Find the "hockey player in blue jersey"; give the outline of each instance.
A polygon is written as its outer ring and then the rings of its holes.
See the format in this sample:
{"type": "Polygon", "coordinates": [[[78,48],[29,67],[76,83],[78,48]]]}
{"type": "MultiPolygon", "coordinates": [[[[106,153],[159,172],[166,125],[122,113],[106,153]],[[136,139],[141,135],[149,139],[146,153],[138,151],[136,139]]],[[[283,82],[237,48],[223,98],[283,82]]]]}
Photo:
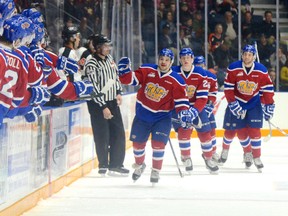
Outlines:
{"type": "Polygon", "coordinates": [[[236,61],[229,65],[224,84],[224,92],[228,103],[228,107],[226,110],[224,122],[224,129],[236,130],[241,144],[244,149],[244,162],[248,161],[252,164],[253,162],[260,173],[264,166],[260,158],[261,156],[261,134],[260,130],[263,125],[263,114],[266,121],[270,120],[273,116],[275,106],[273,98],[274,94],[273,84],[265,66],[255,61],[256,55],[256,50],[254,46],[250,45],[245,45],[242,51],[242,60],[236,61]]]}

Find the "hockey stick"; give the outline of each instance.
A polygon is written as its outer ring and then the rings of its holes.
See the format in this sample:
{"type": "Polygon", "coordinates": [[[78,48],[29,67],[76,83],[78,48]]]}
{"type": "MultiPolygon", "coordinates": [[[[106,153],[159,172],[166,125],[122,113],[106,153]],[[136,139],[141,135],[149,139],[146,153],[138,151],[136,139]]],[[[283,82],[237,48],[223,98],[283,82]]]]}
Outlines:
{"type": "Polygon", "coordinates": [[[216,101],[214,105],[213,113],[215,116],[217,112],[222,101],[225,97],[225,95],[224,95],[219,99],[221,100],[216,101]]]}
{"type": "Polygon", "coordinates": [[[274,124],[269,120],[268,123],[269,121],[271,126],[272,125],[274,127],[283,134],[283,135],[288,136],[288,134],[283,130],[274,124]]]}
{"type": "Polygon", "coordinates": [[[183,178],[184,176],[180,168],[180,166],[177,159],[174,149],[172,145],[172,144],[170,137],[168,140],[173,154],[176,164],[180,177],[183,178]]]}
{"type": "Polygon", "coordinates": [[[269,128],[269,134],[265,137],[263,139],[264,142],[268,142],[272,136],[272,129],[270,120],[268,120],[269,128]]]}
{"type": "Polygon", "coordinates": [[[257,42],[256,40],[254,43],[254,45],[256,52],[256,58],[257,62],[261,63],[260,62],[258,51],[257,42]]]}

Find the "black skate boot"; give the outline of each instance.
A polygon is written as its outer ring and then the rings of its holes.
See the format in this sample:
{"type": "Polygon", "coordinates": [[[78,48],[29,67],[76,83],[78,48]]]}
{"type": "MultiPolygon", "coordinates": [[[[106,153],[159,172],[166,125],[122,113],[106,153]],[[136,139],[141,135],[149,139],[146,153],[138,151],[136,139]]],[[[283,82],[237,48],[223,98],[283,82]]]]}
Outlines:
{"type": "Polygon", "coordinates": [[[229,151],[228,149],[223,149],[221,153],[220,157],[218,161],[218,163],[223,165],[227,160],[229,151]]]}
{"type": "Polygon", "coordinates": [[[252,152],[246,152],[248,153],[244,153],[243,158],[243,162],[244,162],[247,169],[250,168],[253,163],[253,157],[252,152]]]}
{"type": "Polygon", "coordinates": [[[147,164],[143,163],[140,165],[135,163],[135,164],[132,165],[132,166],[135,170],[133,174],[132,173],[132,178],[134,181],[134,182],[140,178],[146,167],[146,165],[147,164]]]}
{"type": "Polygon", "coordinates": [[[121,167],[109,168],[109,172],[108,175],[113,176],[128,176],[129,174],[129,170],[123,167],[123,166],[121,167]]]}

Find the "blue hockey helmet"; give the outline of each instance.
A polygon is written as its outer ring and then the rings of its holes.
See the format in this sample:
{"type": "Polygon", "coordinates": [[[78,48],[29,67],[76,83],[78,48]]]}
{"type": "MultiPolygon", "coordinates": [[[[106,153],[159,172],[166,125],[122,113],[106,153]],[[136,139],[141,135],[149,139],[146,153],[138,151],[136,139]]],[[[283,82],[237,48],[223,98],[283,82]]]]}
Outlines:
{"type": "Polygon", "coordinates": [[[256,54],[256,50],[254,46],[252,45],[248,45],[244,46],[242,50],[242,54],[246,52],[250,52],[251,53],[255,56],[256,54]]]}
{"type": "Polygon", "coordinates": [[[13,0],[0,0],[0,34],[1,36],[3,34],[3,30],[4,20],[11,18],[16,10],[15,9],[15,5],[13,0]]]}
{"type": "Polygon", "coordinates": [[[8,41],[12,43],[18,39],[21,39],[25,37],[27,33],[27,29],[28,29],[30,25],[27,21],[23,20],[18,20],[15,16],[4,21],[3,32],[3,37],[8,41]]]}
{"type": "Polygon", "coordinates": [[[202,56],[196,56],[194,59],[194,63],[195,65],[202,64],[206,64],[205,58],[202,56]]]}
{"type": "Polygon", "coordinates": [[[165,48],[163,49],[159,52],[159,57],[162,56],[166,56],[170,58],[173,63],[174,59],[174,52],[173,54],[172,50],[165,48]]]}
{"type": "Polygon", "coordinates": [[[32,39],[32,44],[36,44],[40,41],[41,42],[45,35],[45,28],[43,23],[34,23],[34,30],[35,36],[33,40],[32,39]]]}
{"type": "Polygon", "coordinates": [[[191,48],[182,48],[179,54],[181,58],[183,56],[190,55],[193,59],[194,55],[194,54],[191,48]]]}
{"type": "Polygon", "coordinates": [[[35,23],[43,23],[44,21],[44,19],[42,15],[37,9],[33,8],[31,8],[23,10],[22,14],[30,19],[35,23]]]}

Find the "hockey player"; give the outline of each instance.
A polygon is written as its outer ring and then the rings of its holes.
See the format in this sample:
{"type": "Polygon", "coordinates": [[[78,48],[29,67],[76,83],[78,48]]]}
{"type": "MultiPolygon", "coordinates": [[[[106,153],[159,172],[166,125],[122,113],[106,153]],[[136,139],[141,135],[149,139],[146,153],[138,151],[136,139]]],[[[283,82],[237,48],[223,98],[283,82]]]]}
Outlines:
{"type": "MultiPolygon", "coordinates": [[[[186,89],[188,96],[190,104],[189,111],[194,118],[193,124],[196,130],[201,144],[201,148],[203,153],[202,156],[205,162],[207,168],[211,174],[217,173],[219,168],[218,167],[214,160],[212,160],[213,151],[212,144],[212,138],[210,133],[211,127],[209,123],[209,119],[207,113],[205,109],[208,99],[208,93],[209,85],[207,79],[207,75],[205,71],[200,67],[193,65],[194,57],[193,51],[189,48],[184,48],[179,52],[181,66],[176,66],[172,69],[177,72],[184,80],[186,84],[186,89]]],[[[193,168],[191,157],[191,151],[190,153],[191,145],[190,140],[193,129],[192,127],[188,128],[183,128],[178,124],[174,122],[173,125],[175,130],[178,134],[178,139],[181,152],[181,159],[185,166],[187,171],[191,171],[193,168]]]]}
{"type": "Polygon", "coordinates": [[[224,91],[228,104],[229,110],[232,112],[226,112],[224,125],[232,125],[237,132],[239,138],[242,146],[246,148],[244,155],[244,161],[247,156],[252,157],[255,165],[260,173],[264,166],[260,158],[261,156],[261,134],[260,130],[263,124],[263,114],[266,121],[270,120],[273,116],[275,106],[273,98],[274,92],[273,84],[265,66],[255,61],[256,55],[256,50],[254,46],[250,45],[246,45],[242,50],[242,60],[237,61],[230,64],[227,70],[227,73],[224,84],[224,91]],[[263,98],[260,101],[260,91],[263,98]],[[261,101],[265,103],[261,105],[261,101]]]}
{"type": "Polygon", "coordinates": [[[186,126],[188,119],[186,119],[188,111],[189,104],[185,89],[185,84],[182,78],[171,70],[171,66],[174,60],[174,55],[172,51],[168,49],[164,49],[159,52],[158,64],[144,64],[138,69],[134,71],[131,70],[130,59],[126,57],[121,58],[118,65],[120,80],[123,84],[138,86],[140,87],[137,93],[136,110],[136,115],[134,118],[130,136],[130,139],[133,143],[133,151],[135,159],[135,164],[133,164],[134,172],[131,178],[135,181],[139,179],[145,168],[145,147],[150,134],[152,136],[151,141],[153,153],[152,154],[152,170],[150,178],[150,183],[157,183],[159,179],[159,173],[162,167],[163,159],[165,150],[165,146],[168,140],[171,129],[171,120],[172,110],[176,107],[176,112],[180,114],[180,119],[185,121],[181,122],[186,126]]]}
{"type": "Polygon", "coordinates": [[[213,113],[214,107],[214,105],[216,101],[218,89],[217,76],[208,70],[206,70],[206,62],[204,57],[202,56],[196,56],[194,60],[194,65],[202,67],[205,71],[207,75],[207,79],[209,87],[208,92],[208,100],[206,105],[205,106],[205,110],[209,119],[210,124],[211,128],[210,135],[211,133],[213,152],[212,159],[216,162],[218,162],[219,158],[219,156],[216,152],[216,147],[217,149],[216,142],[216,136],[215,132],[216,124],[215,117],[213,113]]]}

